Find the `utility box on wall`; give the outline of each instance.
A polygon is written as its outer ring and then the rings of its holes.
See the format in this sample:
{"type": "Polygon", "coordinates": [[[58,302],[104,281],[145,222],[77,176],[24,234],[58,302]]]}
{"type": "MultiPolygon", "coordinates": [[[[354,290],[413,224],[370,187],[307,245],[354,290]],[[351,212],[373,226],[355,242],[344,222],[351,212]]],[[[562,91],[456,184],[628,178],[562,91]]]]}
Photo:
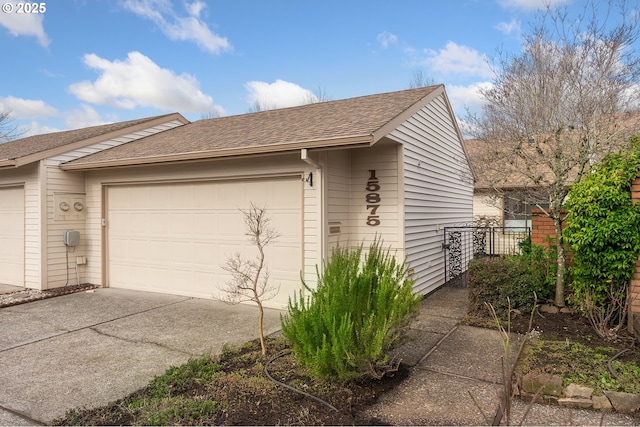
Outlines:
{"type": "Polygon", "coordinates": [[[80,235],[79,231],[73,230],[68,230],[64,232],[64,237],[63,239],[65,246],[70,247],[74,247],[79,245],[80,239],[80,235]]]}

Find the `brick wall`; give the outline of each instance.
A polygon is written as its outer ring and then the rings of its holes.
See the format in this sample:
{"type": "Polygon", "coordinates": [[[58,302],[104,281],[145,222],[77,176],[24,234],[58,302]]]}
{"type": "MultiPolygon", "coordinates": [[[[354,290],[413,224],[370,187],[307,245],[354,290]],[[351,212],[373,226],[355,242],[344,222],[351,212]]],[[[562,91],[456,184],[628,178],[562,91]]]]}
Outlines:
{"type": "MultiPolygon", "coordinates": [[[[548,246],[548,242],[547,237],[555,237],[555,227],[552,218],[548,217],[541,209],[536,208],[532,210],[532,221],[531,238],[532,244],[543,246],[548,246]]],[[[563,224],[564,229],[565,224],[563,224]]]]}
{"type": "MultiPolygon", "coordinates": [[[[628,298],[629,300],[629,316],[628,320],[630,333],[631,332],[635,334],[636,338],[640,339],[640,261],[636,261],[635,273],[630,283],[628,298]]],[[[631,188],[631,195],[632,199],[640,204],[640,173],[639,171],[638,176],[633,182],[631,188]]]]}

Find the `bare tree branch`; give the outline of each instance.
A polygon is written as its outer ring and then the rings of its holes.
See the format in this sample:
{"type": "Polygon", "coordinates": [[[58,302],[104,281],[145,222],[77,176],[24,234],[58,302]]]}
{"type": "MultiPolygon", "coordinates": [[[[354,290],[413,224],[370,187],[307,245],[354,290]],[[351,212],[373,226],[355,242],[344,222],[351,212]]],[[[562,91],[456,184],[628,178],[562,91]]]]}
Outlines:
{"type": "Polygon", "coordinates": [[[530,33],[526,35],[523,50],[515,55],[503,54],[498,57],[496,78],[492,86],[480,91],[486,102],[480,114],[469,114],[465,121],[468,125],[466,131],[479,140],[473,150],[485,187],[504,197],[505,189],[516,188],[524,192],[554,220],[556,246],[558,250],[558,275],[556,279],[556,305],[564,306],[564,248],[562,236],[562,206],[571,184],[577,182],[608,153],[622,148],[631,134],[637,133],[640,126],[637,96],[640,85],[640,58],[633,46],[640,34],[639,13],[631,13],[625,1],[610,1],[605,4],[607,11],[606,16],[601,12],[602,3],[590,2],[576,19],[569,17],[566,8],[547,8],[533,25],[530,33]],[[621,19],[619,23],[607,22],[614,10],[621,19]]]}
{"type": "Polygon", "coordinates": [[[271,219],[268,217],[266,207],[259,208],[251,202],[249,210],[240,210],[244,218],[245,234],[250,242],[257,248],[258,254],[255,260],[247,260],[238,252],[227,258],[227,263],[221,268],[231,274],[231,280],[227,281],[220,289],[224,295],[218,299],[230,304],[236,304],[249,301],[256,303],[259,309],[259,333],[263,355],[267,354],[263,329],[264,308],[263,302],[276,296],[279,291],[279,286],[273,286],[269,284],[269,272],[265,262],[265,248],[276,240],[280,236],[271,225],[271,219]]]}

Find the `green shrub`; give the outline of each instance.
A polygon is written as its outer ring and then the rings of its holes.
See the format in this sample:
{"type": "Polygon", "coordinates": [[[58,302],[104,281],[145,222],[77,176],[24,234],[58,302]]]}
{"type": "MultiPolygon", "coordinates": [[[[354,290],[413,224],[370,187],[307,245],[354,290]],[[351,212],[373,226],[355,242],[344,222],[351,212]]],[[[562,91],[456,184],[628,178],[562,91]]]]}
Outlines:
{"type": "Polygon", "coordinates": [[[407,278],[407,270],[404,263],[400,264],[376,241],[370,247],[365,259],[361,263],[362,245],[356,250],[338,247],[333,250],[329,261],[324,264],[322,275],[318,272],[317,288],[313,290],[304,284],[305,290],[311,294],[306,298],[302,292],[289,301],[288,314],[282,318],[282,329],[284,336],[292,342],[293,351],[300,363],[305,365],[319,378],[335,378],[346,381],[367,375],[379,377],[398,366],[389,360],[388,353],[398,341],[402,332],[418,309],[420,298],[412,293],[412,280],[407,278]]]}
{"type": "Polygon", "coordinates": [[[625,319],[627,285],[634,271],[636,260],[640,251],[640,208],[631,199],[630,191],[632,182],[640,169],[640,138],[634,136],[630,141],[630,147],[625,151],[608,155],[594,171],[571,189],[566,206],[568,215],[565,236],[573,252],[573,281],[571,285],[574,303],[591,322],[596,332],[604,338],[613,338],[624,323],[625,319]]]}
{"type": "Polygon", "coordinates": [[[523,313],[529,313],[533,308],[536,300],[544,300],[552,295],[554,282],[546,283],[549,274],[546,260],[547,256],[544,248],[534,245],[530,245],[530,252],[520,256],[516,256],[493,258],[480,258],[471,260],[468,265],[469,311],[486,312],[485,302],[491,304],[499,316],[506,317],[509,308],[518,310],[523,313]]]}

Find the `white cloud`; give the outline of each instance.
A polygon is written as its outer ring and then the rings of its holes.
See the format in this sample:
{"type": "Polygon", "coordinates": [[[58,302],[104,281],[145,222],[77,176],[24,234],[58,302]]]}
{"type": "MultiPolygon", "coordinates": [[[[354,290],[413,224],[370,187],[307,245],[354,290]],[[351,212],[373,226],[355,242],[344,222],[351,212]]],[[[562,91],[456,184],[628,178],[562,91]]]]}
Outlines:
{"type": "Polygon", "coordinates": [[[93,126],[106,124],[110,122],[102,120],[99,113],[93,108],[85,104],[81,104],[81,108],[73,110],[65,114],[65,123],[69,129],[78,129],[93,126]]]}
{"type": "Polygon", "coordinates": [[[310,91],[301,87],[296,84],[278,79],[274,83],[270,83],[259,81],[252,81],[245,84],[248,94],[248,100],[251,106],[259,105],[264,109],[291,107],[317,101],[317,97],[310,91]]]}
{"type": "Polygon", "coordinates": [[[157,108],[162,110],[205,113],[220,107],[214,106],[212,98],[199,90],[199,83],[195,77],[185,73],[177,75],[172,71],[160,67],[149,58],[138,52],[130,52],[124,61],[114,60],[113,62],[102,58],[94,54],[86,54],[83,59],[84,63],[89,67],[98,71],[100,75],[95,82],[85,81],[75,83],[69,86],[69,91],[81,100],[94,104],[115,106],[119,108],[132,109],[139,106],[148,106],[157,108]]]}
{"type": "Polygon", "coordinates": [[[124,0],[122,4],[124,8],[138,15],[155,23],[170,40],[195,41],[198,46],[209,52],[217,54],[233,49],[227,38],[214,34],[201,16],[208,5],[201,1],[185,2],[186,16],[181,16],[175,12],[170,1],[166,0],[124,0]]]}
{"type": "Polygon", "coordinates": [[[447,93],[453,108],[457,115],[463,115],[466,113],[467,109],[472,112],[477,112],[484,105],[485,101],[480,93],[480,89],[484,90],[492,88],[492,83],[488,82],[478,82],[467,86],[451,85],[446,87],[447,93]]]}
{"type": "Polygon", "coordinates": [[[477,76],[485,78],[494,76],[485,56],[481,54],[477,51],[466,46],[456,44],[455,42],[449,41],[444,49],[442,49],[438,52],[432,51],[428,52],[429,57],[424,61],[430,68],[439,73],[446,75],[457,74],[471,76],[477,76]]]}
{"type": "Polygon", "coordinates": [[[40,13],[16,13],[17,2],[11,1],[3,1],[3,7],[12,7],[13,13],[0,12],[0,26],[5,27],[12,36],[32,36],[37,38],[41,46],[48,47],[51,42],[44,30],[43,23],[44,14],[40,13]]]}
{"type": "Polygon", "coordinates": [[[380,44],[385,49],[389,47],[389,45],[396,44],[398,40],[397,36],[389,32],[385,31],[381,33],[376,37],[377,40],[380,44]]]}
{"type": "Polygon", "coordinates": [[[30,100],[10,96],[6,97],[0,97],[0,111],[9,111],[13,119],[21,120],[24,119],[32,119],[40,117],[49,117],[57,115],[57,110],[41,100],[30,100]]]}
{"type": "Polygon", "coordinates": [[[518,36],[521,32],[521,22],[514,18],[509,22],[501,22],[494,27],[501,32],[506,35],[513,35],[518,36]]]}
{"type": "Polygon", "coordinates": [[[573,1],[574,0],[499,0],[499,4],[506,9],[520,9],[529,11],[533,10],[544,9],[548,6],[553,7],[573,1]]]}

